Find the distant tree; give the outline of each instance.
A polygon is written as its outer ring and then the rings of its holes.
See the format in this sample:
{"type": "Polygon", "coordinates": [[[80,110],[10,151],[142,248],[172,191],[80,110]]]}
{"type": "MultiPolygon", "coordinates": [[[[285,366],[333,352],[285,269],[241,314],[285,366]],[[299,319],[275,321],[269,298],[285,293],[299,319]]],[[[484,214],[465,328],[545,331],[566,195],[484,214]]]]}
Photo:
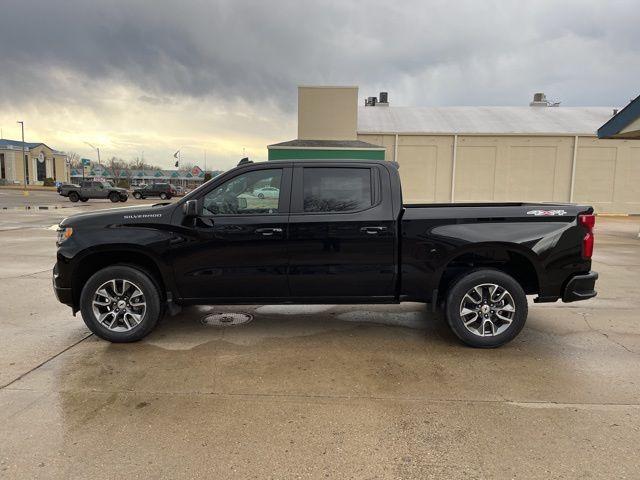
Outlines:
{"type": "Polygon", "coordinates": [[[206,172],[204,176],[204,182],[206,182],[212,178],[212,174],[210,172],[206,172]]]}
{"type": "Polygon", "coordinates": [[[128,184],[130,183],[131,171],[129,166],[126,161],[118,157],[112,156],[107,163],[108,168],[110,169],[114,176],[115,183],[119,183],[122,181],[128,184]]]}
{"type": "Polygon", "coordinates": [[[139,157],[135,157],[134,159],[129,162],[129,164],[130,168],[139,170],[144,169],[156,170],[159,168],[155,166],[150,164],[149,164],[144,161],[144,158],[139,157]]]}
{"type": "Polygon", "coordinates": [[[74,168],[80,167],[81,163],[80,160],[80,156],[77,152],[73,151],[70,151],[66,153],[66,154],[70,162],[71,167],[74,168]]]}

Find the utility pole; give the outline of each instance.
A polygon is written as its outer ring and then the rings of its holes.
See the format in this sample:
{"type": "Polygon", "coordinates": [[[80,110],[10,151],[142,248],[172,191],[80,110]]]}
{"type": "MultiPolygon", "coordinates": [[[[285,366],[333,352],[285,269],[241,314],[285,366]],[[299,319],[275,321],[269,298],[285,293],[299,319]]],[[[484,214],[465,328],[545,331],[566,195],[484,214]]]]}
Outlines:
{"type": "Polygon", "coordinates": [[[100,151],[99,147],[97,147],[88,142],[83,142],[88,145],[92,148],[97,151],[98,164],[101,165],[100,152],[100,151]]]}
{"type": "Polygon", "coordinates": [[[24,135],[24,122],[22,121],[17,121],[17,123],[21,124],[22,140],[22,157],[24,165],[24,182],[25,190],[26,190],[28,182],[28,160],[26,159],[24,135]]]}

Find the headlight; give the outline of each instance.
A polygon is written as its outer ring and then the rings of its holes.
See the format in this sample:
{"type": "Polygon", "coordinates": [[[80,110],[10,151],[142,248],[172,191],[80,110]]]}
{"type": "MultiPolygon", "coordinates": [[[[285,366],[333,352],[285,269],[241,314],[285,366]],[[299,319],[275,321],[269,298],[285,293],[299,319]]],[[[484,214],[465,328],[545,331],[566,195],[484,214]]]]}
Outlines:
{"type": "Polygon", "coordinates": [[[69,227],[65,227],[67,228],[59,228],[57,231],[57,245],[63,244],[62,243],[73,235],[73,228],[69,227]]]}

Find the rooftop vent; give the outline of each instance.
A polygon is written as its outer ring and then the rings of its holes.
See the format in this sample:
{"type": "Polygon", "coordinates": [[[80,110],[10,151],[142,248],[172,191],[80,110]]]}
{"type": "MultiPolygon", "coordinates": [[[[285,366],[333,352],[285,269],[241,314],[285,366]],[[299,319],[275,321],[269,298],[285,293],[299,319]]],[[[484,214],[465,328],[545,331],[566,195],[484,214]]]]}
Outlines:
{"type": "Polygon", "coordinates": [[[388,92],[380,92],[378,98],[374,96],[369,97],[365,98],[365,106],[389,106],[388,96],[388,92]]]}
{"type": "Polygon", "coordinates": [[[533,97],[533,101],[529,103],[529,106],[534,107],[558,107],[560,104],[560,102],[549,102],[547,99],[545,94],[540,92],[541,93],[535,93],[533,97]]]}

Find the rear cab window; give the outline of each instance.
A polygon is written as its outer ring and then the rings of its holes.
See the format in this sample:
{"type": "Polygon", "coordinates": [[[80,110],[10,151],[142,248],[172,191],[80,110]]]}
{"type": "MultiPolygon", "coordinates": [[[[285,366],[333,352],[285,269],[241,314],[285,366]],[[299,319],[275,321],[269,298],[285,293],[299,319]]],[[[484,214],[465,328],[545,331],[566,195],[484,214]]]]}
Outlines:
{"type": "Polygon", "coordinates": [[[373,206],[375,201],[372,168],[348,167],[329,168],[325,167],[304,167],[302,178],[302,209],[304,213],[326,213],[355,212],[365,210],[373,206]]]}

